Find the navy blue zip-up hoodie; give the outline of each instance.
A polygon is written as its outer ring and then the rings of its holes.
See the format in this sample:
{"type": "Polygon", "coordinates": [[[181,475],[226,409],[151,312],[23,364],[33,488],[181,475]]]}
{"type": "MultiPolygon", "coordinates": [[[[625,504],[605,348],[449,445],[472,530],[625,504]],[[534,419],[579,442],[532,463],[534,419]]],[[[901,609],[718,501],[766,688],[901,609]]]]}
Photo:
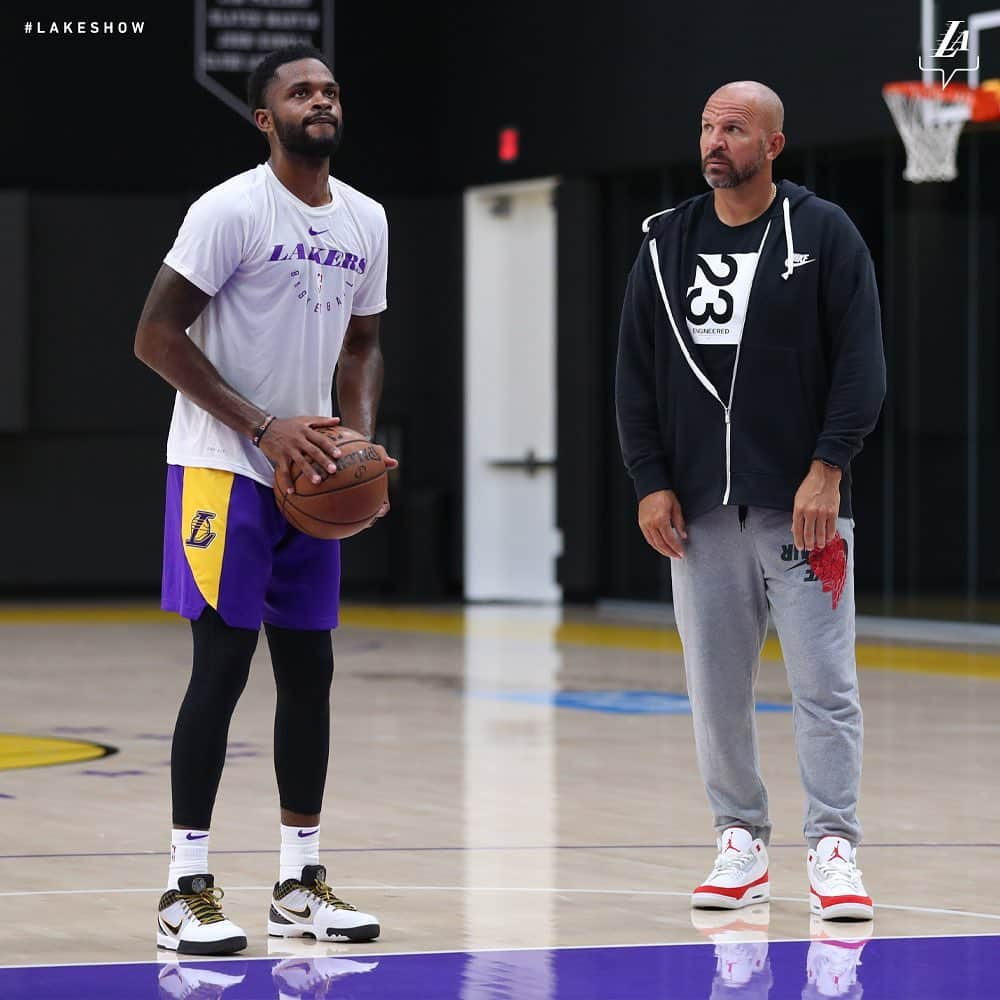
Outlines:
{"type": "Polygon", "coordinates": [[[844,211],[802,187],[783,180],[766,215],[768,227],[749,296],[742,340],[737,350],[731,400],[714,387],[689,332],[683,308],[695,248],[688,243],[713,192],[707,192],[646,220],[642,228],[647,234],[629,278],[622,312],[616,379],[616,407],[622,453],[639,499],[657,490],[674,490],[688,520],[721,504],[750,505],[792,511],[796,492],[815,457],[842,468],[840,516],[852,517],[850,462],[877,421],[885,391],[885,370],[878,296],[871,257],[862,238],[844,211]]]}

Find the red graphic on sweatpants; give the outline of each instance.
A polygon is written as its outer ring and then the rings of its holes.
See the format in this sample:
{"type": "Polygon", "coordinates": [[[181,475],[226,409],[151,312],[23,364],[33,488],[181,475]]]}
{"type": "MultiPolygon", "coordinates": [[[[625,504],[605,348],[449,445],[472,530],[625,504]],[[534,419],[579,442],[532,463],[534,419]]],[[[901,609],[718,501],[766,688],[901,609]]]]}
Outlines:
{"type": "Polygon", "coordinates": [[[808,563],[815,577],[821,581],[823,592],[832,593],[832,604],[834,611],[837,607],[845,587],[847,576],[847,542],[837,531],[832,539],[824,548],[811,550],[808,555],[808,563]]]}

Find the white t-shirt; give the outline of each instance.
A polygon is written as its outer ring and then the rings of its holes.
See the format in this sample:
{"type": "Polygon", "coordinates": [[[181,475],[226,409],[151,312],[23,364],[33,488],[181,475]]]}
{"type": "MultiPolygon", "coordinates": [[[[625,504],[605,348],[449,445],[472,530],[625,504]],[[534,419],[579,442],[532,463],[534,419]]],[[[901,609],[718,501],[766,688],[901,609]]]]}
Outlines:
{"type": "MultiPolygon", "coordinates": [[[[191,205],[164,263],[212,297],[187,333],[230,385],[261,408],[279,417],[332,414],[332,378],[351,315],[374,315],[386,309],[387,221],[382,205],[330,176],[331,203],[320,207],[307,206],[283,186],[266,163],[215,186],[191,205]]],[[[274,467],[255,445],[177,392],[168,439],[167,459],[170,464],[230,470],[270,486],[274,467]]]]}

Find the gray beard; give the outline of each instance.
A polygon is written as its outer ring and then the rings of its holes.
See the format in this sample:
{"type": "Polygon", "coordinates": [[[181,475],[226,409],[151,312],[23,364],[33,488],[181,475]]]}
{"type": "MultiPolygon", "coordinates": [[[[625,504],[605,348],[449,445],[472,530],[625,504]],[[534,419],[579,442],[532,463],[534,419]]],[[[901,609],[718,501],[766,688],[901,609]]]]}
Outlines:
{"type": "Polygon", "coordinates": [[[740,170],[730,168],[729,174],[723,178],[711,179],[703,165],[703,176],[710,187],[714,189],[731,189],[737,187],[756,176],[764,166],[766,162],[766,145],[762,143],[758,159],[740,170]]]}

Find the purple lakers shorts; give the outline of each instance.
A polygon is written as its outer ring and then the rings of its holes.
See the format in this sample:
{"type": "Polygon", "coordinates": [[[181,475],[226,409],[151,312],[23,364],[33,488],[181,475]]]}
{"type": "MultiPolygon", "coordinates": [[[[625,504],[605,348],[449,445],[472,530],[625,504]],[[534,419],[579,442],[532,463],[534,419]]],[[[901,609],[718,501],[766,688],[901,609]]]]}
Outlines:
{"type": "Polygon", "coordinates": [[[277,508],[271,489],[249,478],[228,471],[169,465],[167,478],[161,607],[190,619],[198,619],[207,604],[214,608],[229,626],[258,630],[262,622],[289,629],[322,630],[336,628],[338,621],[340,570],[339,541],[314,539],[291,526],[277,508]]]}

